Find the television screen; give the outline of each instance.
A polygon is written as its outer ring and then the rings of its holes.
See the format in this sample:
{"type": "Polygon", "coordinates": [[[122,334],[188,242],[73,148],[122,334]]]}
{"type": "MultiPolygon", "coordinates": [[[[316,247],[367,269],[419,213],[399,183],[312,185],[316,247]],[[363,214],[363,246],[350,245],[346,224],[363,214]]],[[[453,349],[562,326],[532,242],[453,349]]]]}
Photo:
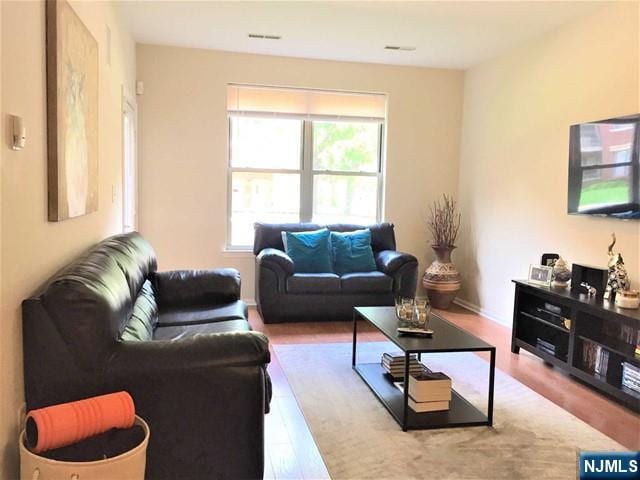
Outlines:
{"type": "Polygon", "coordinates": [[[625,117],[581,124],[572,126],[570,130],[569,184],[568,195],[568,213],[573,214],[587,214],[612,216],[620,218],[640,218],[640,115],[625,117]]]}

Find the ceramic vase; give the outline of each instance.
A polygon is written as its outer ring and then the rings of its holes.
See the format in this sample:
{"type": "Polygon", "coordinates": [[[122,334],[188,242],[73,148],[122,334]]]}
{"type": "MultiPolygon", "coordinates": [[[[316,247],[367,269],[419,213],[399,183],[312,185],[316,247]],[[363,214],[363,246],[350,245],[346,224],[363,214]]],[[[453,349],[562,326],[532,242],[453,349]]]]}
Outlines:
{"type": "Polygon", "coordinates": [[[451,261],[451,254],[455,246],[444,246],[434,245],[432,247],[436,255],[436,259],[426,270],[423,277],[422,283],[427,292],[430,303],[434,308],[447,309],[455,298],[461,286],[460,275],[454,264],[451,261]]]}
{"type": "Polygon", "coordinates": [[[552,285],[556,287],[564,288],[568,286],[568,282],[571,280],[571,276],[572,272],[568,267],[567,262],[560,256],[556,261],[553,267],[553,280],[552,285]]]}

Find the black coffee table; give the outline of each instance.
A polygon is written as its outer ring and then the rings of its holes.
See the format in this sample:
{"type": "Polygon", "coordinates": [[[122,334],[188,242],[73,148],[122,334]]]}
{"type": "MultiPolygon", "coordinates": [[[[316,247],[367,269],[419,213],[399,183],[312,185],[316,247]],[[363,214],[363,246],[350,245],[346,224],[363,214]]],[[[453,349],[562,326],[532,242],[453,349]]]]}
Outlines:
{"type": "Polygon", "coordinates": [[[492,426],[495,366],[495,347],[472,335],[433,313],[430,314],[429,328],[435,330],[432,338],[399,336],[396,330],[399,323],[395,314],[395,307],[355,307],[353,318],[353,336],[352,367],[359,375],[404,430],[446,428],[476,426],[492,426]],[[490,352],[490,362],[487,413],[482,412],[453,390],[449,410],[432,412],[416,413],[408,405],[408,388],[404,388],[404,394],[395,386],[392,379],[383,369],[380,363],[357,363],[357,323],[359,319],[364,319],[373,325],[401,350],[405,353],[405,379],[408,378],[409,358],[411,354],[417,354],[420,359],[422,354],[452,352],[490,352]]]}

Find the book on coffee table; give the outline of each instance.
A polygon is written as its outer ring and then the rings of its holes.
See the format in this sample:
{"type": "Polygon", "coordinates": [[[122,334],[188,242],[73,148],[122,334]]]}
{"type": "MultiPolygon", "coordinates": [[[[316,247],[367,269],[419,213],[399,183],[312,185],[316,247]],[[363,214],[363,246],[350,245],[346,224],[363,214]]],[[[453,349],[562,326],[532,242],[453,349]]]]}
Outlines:
{"type": "Polygon", "coordinates": [[[449,410],[450,406],[450,401],[438,401],[420,402],[416,402],[410,395],[408,399],[408,404],[411,409],[418,413],[437,411],[449,410]]]}
{"type": "MultiPolygon", "coordinates": [[[[408,400],[408,406],[417,413],[421,413],[437,411],[450,410],[450,400],[424,401],[416,401],[409,393],[408,400]]],[[[404,393],[404,382],[399,381],[393,383],[395,387],[404,393]]],[[[449,400],[451,397],[451,391],[449,388],[449,400]]]]}
{"type": "MultiPolygon", "coordinates": [[[[399,352],[397,353],[384,353],[381,360],[381,364],[383,368],[388,374],[392,376],[394,380],[403,379],[405,368],[405,356],[399,352]]],[[[418,360],[416,354],[410,356],[409,365],[409,369],[410,373],[419,373],[425,368],[418,360]]]]}
{"type": "Polygon", "coordinates": [[[450,378],[445,374],[441,372],[432,372],[425,368],[420,373],[410,373],[408,385],[410,397],[419,402],[426,402],[449,401],[451,400],[452,383],[450,378]]]}

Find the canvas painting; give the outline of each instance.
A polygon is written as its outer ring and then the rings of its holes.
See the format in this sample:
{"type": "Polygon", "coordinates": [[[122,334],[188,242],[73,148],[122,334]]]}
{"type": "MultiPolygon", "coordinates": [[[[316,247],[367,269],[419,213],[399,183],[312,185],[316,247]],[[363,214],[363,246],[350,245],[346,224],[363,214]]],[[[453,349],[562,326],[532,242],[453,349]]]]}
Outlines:
{"type": "Polygon", "coordinates": [[[98,46],[96,41],[70,5],[64,0],[48,0],[47,5],[47,103],[48,137],[48,215],[50,221],[60,221],[97,211],[98,205],[98,46]]]}

